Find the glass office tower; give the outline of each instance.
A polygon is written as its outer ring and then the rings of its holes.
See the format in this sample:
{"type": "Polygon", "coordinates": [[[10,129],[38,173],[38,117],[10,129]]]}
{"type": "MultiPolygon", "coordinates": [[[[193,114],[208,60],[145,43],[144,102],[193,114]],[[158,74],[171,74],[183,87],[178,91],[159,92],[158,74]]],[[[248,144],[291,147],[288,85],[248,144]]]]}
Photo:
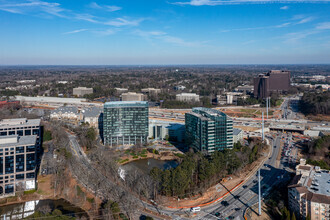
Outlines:
{"type": "Polygon", "coordinates": [[[191,112],[185,114],[186,137],[185,139],[188,146],[193,148],[206,154],[213,153],[211,152],[227,149],[233,149],[233,123],[232,119],[225,114],[217,110],[200,107],[197,108],[193,108],[191,112]]]}
{"type": "Polygon", "coordinates": [[[103,127],[104,143],[111,146],[122,145],[133,145],[137,143],[146,143],[148,135],[148,102],[144,101],[116,101],[114,102],[109,102],[105,103],[104,108],[103,123],[103,127]]]}

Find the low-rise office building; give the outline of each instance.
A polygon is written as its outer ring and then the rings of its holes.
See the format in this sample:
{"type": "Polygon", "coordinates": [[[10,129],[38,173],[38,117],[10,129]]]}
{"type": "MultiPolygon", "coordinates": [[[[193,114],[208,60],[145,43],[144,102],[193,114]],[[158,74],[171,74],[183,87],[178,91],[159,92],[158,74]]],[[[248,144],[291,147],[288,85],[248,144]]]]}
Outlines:
{"type": "Polygon", "coordinates": [[[166,121],[160,121],[150,120],[149,123],[149,134],[148,138],[158,140],[165,140],[167,137],[169,141],[184,142],[185,138],[185,126],[184,124],[168,122],[166,121]]]}
{"type": "Polygon", "coordinates": [[[50,116],[51,119],[62,120],[70,120],[79,121],[83,119],[83,115],[82,115],[77,107],[75,107],[63,106],[51,111],[50,116]]]}
{"type": "Polygon", "coordinates": [[[199,95],[198,95],[194,93],[180,93],[182,94],[178,94],[176,95],[176,99],[177,101],[188,102],[199,102],[200,100],[200,99],[199,95]]]}
{"type": "Polygon", "coordinates": [[[116,102],[108,102],[104,104],[103,123],[103,127],[104,143],[111,146],[122,145],[134,145],[138,143],[146,143],[148,135],[148,102],[144,101],[120,101],[116,102]]]}
{"type": "Polygon", "coordinates": [[[149,88],[145,88],[140,91],[143,93],[150,94],[154,94],[155,95],[161,92],[161,89],[149,88]]]}
{"type": "Polygon", "coordinates": [[[95,128],[99,128],[100,124],[104,123],[103,122],[103,113],[102,115],[103,110],[102,108],[94,107],[90,108],[87,108],[83,110],[82,109],[83,117],[83,121],[91,126],[95,128]]]}
{"type": "Polygon", "coordinates": [[[233,128],[233,143],[237,143],[243,140],[243,135],[244,135],[242,130],[237,128],[233,128]]]}
{"type": "Polygon", "coordinates": [[[73,88],[73,95],[75,95],[79,97],[83,97],[85,95],[92,94],[93,92],[93,88],[81,87],[76,87],[78,88],[73,88]]]}
{"type": "Polygon", "coordinates": [[[296,174],[288,187],[288,191],[289,209],[295,213],[301,219],[305,219],[309,215],[311,220],[326,220],[330,218],[330,175],[329,170],[323,170],[319,167],[306,164],[306,160],[301,158],[300,164],[296,166],[296,174]]]}
{"type": "Polygon", "coordinates": [[[140,93],[130,92],[126,93],[124,93],[121,95],[122,99],[122,101],[144,101],[144,94],[140,93]]]}
{"type": "Polygon", "coordinates": [[[12,135],[10,136],[1,136],[0,139],[0,198],[10,196],[14,196],[16,191],[23,191],[28,190],[35,189],[36,165],[37,135],[25,136],[12,135]]]}
{"type": "Polygon", "coordinates": [[[188,147],[194,148],[195,150],[200,151],[206,154],[213,153],[211,152],[227,149],[233,149],[233,123],[232,119],[222,112],[218,111],[218,110],[200,107],[196,108],[192,108],[192,112],[185,114],[185,124],[186,130],[185,135],[185,139],[188,147]]]}

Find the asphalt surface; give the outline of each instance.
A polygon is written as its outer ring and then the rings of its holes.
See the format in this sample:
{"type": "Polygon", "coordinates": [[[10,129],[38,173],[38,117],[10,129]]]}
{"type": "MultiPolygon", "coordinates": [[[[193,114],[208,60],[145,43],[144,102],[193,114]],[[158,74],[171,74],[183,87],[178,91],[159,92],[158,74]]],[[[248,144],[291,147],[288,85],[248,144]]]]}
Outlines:
{"type": "MultiPolygon", "coordinates": [[[[216,204],[202,209],[201,213],[198,214],[198,219],[244,219],[243,215],[246,208],[258,202],[258,188],[257,175],[254,175],[241,187],[232,193],[223,200],[216,204]]],[[[265,162],[265,166],[261,166],[261,188],[262,198],[264,198],[268,195],[271,188],[284,178],[285,171],[283,170],[284,166],[281,162],[278,167],[276,160],[278,154],[280,150],[281,136],[279,136],[272,140],[273,152],[270,158],[265,162]]]]}
{"type": "MultiPolygon", "coordinates": [[[[165,215],[173,219],[190,219],[181,216],[190,215],[190,218],[199,219],[244,219],[243,216],[245,209],[258,202],[258,189],[257,176],[252,174],[251,178],[240,187],[224,199],[214,204],[202,208],[201,211],[193,215],[189,209],[178,209],[180,210],[169,209],[141,201],[137,205],[140,207],[138,212],[144,214],[149,215],[144,213],[142,208],[146,208],[153,211],[153,212],[165,215]]],[[[285,164],[283,160],[282,163],[275,162],[280,149],[282,134],[273,140],[271,138],[271,143],[273,147],[273,151],[271,155],[265,163],[266,166],[261,166],[261,184],[263,197],[267,196],[272,187],[284,178],[285,171],[283,169],[285,164]]],[[[74,156],[77,157],[82,164],[89,169],[92,169],[92,172],[106,184],[113,188],[113,183],[104,176],[104,175],[94,168],[91,162],[80,147],[74,135],[68,134],[70,141],[70,147],[74,156]]],[[[90,183],[82,178],[79,178],[80,182],[87,188],[93,192],[94,186],[90,183]]],[[[93,193],[102,195],[102,190],[93,193]]],[[[156,219],[163,219],[158,217],[152,216],[156,219]]],[[[221,190],[227,190],[223,186],[221,190]]]]}

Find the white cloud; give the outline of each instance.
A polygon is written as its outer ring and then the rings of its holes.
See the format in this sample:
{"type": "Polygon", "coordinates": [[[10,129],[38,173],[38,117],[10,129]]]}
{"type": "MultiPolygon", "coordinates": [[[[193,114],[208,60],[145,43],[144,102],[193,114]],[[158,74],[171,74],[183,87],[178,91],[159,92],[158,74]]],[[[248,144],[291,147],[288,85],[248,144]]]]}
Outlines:
{"type": "Polygon", "coordinates": [[[321,30],[329,30],[330,28],[330,22],[322,22],[324,23],[319,23],[316,27],[316,29],[321,30]]]}
{"type": "Polygon", "coordinates": [[[133,33],[144,38],[148,40],[156,39],[161,40],[168,43],[174,44],[179,46],[190,47],[196,47],[201,45],[201,43],[199,42],[190,42],[178,37],[172,36],[162,31],[145,31],[137,30],[133,33]]]}
{"type": "Polygon", "coordinates": [[[123,9],[122,8],[118,6],[105,6],[108,12],[109,11],[113,12],[116,11],[123,9]]]}
{"type": "Polygon", "coordinates": [[[257,27],[240,28],[233,29],[223,30],[220,32],[224,32],[239,31],[247,31],[256,30],[271,29],[282,28],[290,26],[293,23],[287,22],[282,24],[269,26],[257,27]]]}
{"type": "Polygon", "coordinates": [[[86,31],[89,29],[79,29],[77,30],[76,30],[68,32],[62,33],[65,34],[73,34],[86,31]]]}
{"type": "Polygon", "coordinates": [[[93,2],[89,4],[89,7],[96,9],[104,9],[104,10],[112,12],[121,10],[122,8],[118,6],[104,5],[100,5],[94,2],[93,2]]]}
{"type": "Polygon", "coordinates": [[[302,24],[307,23],[314,20],[314,17],[307,17],[302,19],[296,24],[302,24]]]}
{"type": "Polygon", "coordinates": [[[87,22],[95,23],[99,23],[99,21],[97,21],[95,16],[88,14],[76,14],[74,18],[78,20],[89,21],[87,22]]]}
{"type": "Polygon", "coordinates": [[[313,0],[315,1],[309,0],[189,0],[191,1],[175,2],[172,4],[183,5],[201,6],[205,5],[209,6],[222,5],[226,5],[245,4],[263,4],[282,3],[288,4],[291,3],[325,3],[330,2],[330,0],[313,0]]]}
{"type": "Polygon", "coordinates": [[[94,31],[92,32],[98,35],[105,36],[107,36],[112,35],[119,31],[121,29],[108,29],[104,30],[98,31],[94,31]]]}
{"type": "Polygon", "coordinates": [[[282,10],[288,10],[289,8],[289,6],[284,6],[279,8],[282,10]]]}
{"type": "Polygon", "coordinates": [[[116,18],[116,19],[106,22],[104,22],[105,25],[116,26],[114,27],[129,26],[137,26],[145,19],[140,19],[130,20],[126,18],[116,18]]]}
{"type": "Polygon", "coordinates": [[[102,7],[95,2],[91,2],[89,5],[89,7],[96,9],[101,9],[102,7]]]}
{"type": "Polygon", "coordinates": [[[59,3],[52,3],[44,1],[36,0],[29,0],[31,1],[27,1],[16,3],[16,1],[5,1],[1,4],[0,2],[0,10],[1,10],[13,13],[22,13],[20,14],[26,13],[30,11],[46,13],[52,15],[60,17],[66,17],[61,13],[67,10],[61,8],[59,3]]]}

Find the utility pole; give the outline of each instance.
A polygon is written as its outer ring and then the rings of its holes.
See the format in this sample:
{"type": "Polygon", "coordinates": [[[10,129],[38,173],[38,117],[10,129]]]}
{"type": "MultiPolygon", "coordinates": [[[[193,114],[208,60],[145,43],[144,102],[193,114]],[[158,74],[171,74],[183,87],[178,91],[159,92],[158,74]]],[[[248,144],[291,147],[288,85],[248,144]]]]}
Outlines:
{"type": "Polygon", "coordinates": [[[262,112],[262,141],[264,141],[264,112],[262,112]]]}
{"type": "Polygon", "coordinates": [[[266,98],[266,103],[267,115],[267,119],[268,121],[268,116],[269,102],[269,97],[266,98]]]}
{"type": "Polygon", "coordinates": [[[261,190],[260,175],[260,169],[259,167],[258,174],[258,190],[259,196],[258,194],[259,199],[257,200],[259,200],[259,204],[257,205],[259,205],[258,212],[259,216],[261,216],[261,190]]]}

